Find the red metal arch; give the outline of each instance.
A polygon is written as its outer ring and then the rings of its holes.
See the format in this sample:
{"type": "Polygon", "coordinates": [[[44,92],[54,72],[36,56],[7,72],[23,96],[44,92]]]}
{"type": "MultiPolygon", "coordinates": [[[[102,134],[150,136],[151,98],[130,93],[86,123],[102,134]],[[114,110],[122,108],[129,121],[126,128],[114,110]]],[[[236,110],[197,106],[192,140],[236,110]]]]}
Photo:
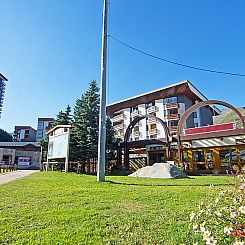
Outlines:
{"type": "Polygon", "coordinates": [[[189,116],[196,110],[202,107],[209,105],[213,105],[213,104],[217,105],[221,105],[231,109],[232,110],[237,114],[241,121],[241,122],[244,134],[245,132],[245,123],[243,115],[240,113],[238,109],[227,103],[222,101],[216,100],[206,100],[208,101],[203,101],[196,104],[187,109],[180,119],[177,130],[178,144],[178,151],[179,161],[182,162],[183,162],[182,149],[181,141],[181,137],[183,130],[184,124],[189,116]]]}
{"type": "Polygon", "coordinates": [[[155,116],[151,115],[140,115],[133,119],[133,120],[128,126],[124,136],[124,162],[126,166],[126,169],[128,169],[129,159],[129,155],[127,143],[129,139],[133,129],[136,124],[142,120],[148,118],[146,119],[152,118],[157,120],[158,121],[159,121],[163,128],[165,133],[165,137],[164,142],[165,142],[167,146],[166,153],[167,158],[169,158],[171,157],[170,146],[170,133],[166,123],[161,119],[155,116]]]}

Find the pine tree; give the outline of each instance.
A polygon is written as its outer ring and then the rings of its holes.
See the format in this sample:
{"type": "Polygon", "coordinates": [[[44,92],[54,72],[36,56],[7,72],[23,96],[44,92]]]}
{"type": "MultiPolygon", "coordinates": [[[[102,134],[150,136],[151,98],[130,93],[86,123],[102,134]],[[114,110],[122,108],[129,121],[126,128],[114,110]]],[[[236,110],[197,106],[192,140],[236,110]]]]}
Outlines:
{"type": "Polygon", "coordinates": [[[68,105],[63,113],[63,111],[60,111],[56,116],[56,118],[53,124],[53,126],[62,125],[70,125],[72,122],[71,109],[72,108],[68,105]]]}
{"type": "Polygon", "coordinates": [[[115,136],[114,138],[115,131],[112,125],[112,123],[109,117],[107,117],[106,126],[106,161],[114,160],[115,159],[116,141],[115,136]]]}
{"type": "MultiPolygon", "coordinates": [[[[74,108],[73,121],[73,127],[71,131],[71,143],[70,148],[71,150],[70,155],[73,160],[77,160],[87,164],[91,162],[95,164],[97,159],[98,149],[99,118],[99,90],[97,86],[96,81],[92,80],[90,83],[87,91],[77,100],[74,108]]],[[[108,117],[106,129],[107,130],[106,149],[106,161],[110,160],[115,159],[114,149],[115,149],[114,129],[113,128],[110,120],[108,117]]]]}
{"type": "Polygon", "coordinates": [[[13,141],[12,136],[2,129],[0,129],[0,142],[12,142],[13,141]]]}
{"type": "Polygon", "coordinates": [[[97,156],[98,134],[99,120],[99,96],[98,92],[99,90],[95,81],[94,80],[90,82],[89,87],[85,94],[82,95],[80,99],[77,100],[75,105],[74,112],[74,120],[72,132],[73,146],[73,156],[79,160],[88,162],[92,159],[95,159],[97,156]]]}

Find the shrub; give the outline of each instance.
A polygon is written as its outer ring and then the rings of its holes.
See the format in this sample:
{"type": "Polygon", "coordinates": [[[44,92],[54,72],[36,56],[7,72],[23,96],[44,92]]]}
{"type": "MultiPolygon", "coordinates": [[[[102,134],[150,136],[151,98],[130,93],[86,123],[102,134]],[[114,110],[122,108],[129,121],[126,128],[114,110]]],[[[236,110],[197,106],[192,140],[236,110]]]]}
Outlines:
{"type": "Polygon", "coordinates": [[[235,180],[235,184],[233,188],[226,189],[222,191],[210,202],[202,203],[198,208],[197,212],[192,211],[190,215],[190,225],[196,235],[197,240],[202,240],[204,244],[228,244],[245,245],[245,173],[239,173],[234,176],[235,180]]]}

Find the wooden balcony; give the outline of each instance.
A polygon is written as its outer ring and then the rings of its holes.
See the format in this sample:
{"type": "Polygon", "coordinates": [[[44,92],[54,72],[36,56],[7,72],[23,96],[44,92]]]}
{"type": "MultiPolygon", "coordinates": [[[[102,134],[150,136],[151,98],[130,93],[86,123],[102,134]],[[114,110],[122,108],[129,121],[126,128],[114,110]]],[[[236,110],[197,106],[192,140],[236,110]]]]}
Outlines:
{"type": "Polygon", "coordinates": [[[178,108],[179,106],[179,104],[177,103],[167,103],[166,106],[167,109],[178,108]]]}
{"type": "Polygon", "coordinates": [[[156,124],[156,118],[149,118],[148,120],[148,124],[156,124]]]}
{"type": "Polygon", "coordinates": [[[168,116],[167,114],[167,119],[170,120],[177,120],[181,117],[180,116],[179,114],[169,114],[168,116]]]}
{"type": "Polygon", "coordinates": [[[120,114],[116,116],[115,115],[112,119],[113,122],[123,121],[124,119],[124,113],[123,113],[121,114],[120,114]]]}
{"type": "Polygon", "coordinates": [[[121,123],[113,126],[114,130],[119,130],[124,128],[124,123],[121,123]]]}
{"type": "Polygon", "coordinates": [[[153,128],[155,129],[150,129],[149,132],[150,135],[154,135],[157,134],[157,128],[153,128]]]}
{"type": "Polygon", "coordinates": [[[148,114],[153,113],[157,111],[157,107],[155,106],[151,106],[151,107],[147,109],[147,112],[148,114]]]}
{"type": "Polygon", "coordinates": [[[138,131],[134,132],[133,133],[134,137],[140,137],[140,132],[138,131]]]}
{"type": "Polygon", "coordinates": [[[171,132],[177,132],[177,130],[178,126],[170,126],[169,128],[171,132]]]}

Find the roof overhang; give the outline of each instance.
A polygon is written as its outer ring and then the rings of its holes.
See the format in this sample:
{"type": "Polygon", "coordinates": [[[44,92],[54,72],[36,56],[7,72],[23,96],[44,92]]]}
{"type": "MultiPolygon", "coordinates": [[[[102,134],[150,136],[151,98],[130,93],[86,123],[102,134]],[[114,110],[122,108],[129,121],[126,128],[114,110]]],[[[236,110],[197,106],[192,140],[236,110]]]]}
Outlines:
{"type": "MultiPolygon", "coordinates": [[[[204,101],[208,100],[204,95],[191,84],[188,80],[184,80],[184,81],[171,85],[155,90],[136,96],[117,102],[107,105],[107,114],[111,117],[114,112],[124,109],[136,106],[140,104],[145,104],[155,100],[171,97],[180,96],[186,96],[193,100],[199,100],[204,101]]],[[[219,109],[215,107],[213,107],[218,114],[220,113],[219,109]]]]}

